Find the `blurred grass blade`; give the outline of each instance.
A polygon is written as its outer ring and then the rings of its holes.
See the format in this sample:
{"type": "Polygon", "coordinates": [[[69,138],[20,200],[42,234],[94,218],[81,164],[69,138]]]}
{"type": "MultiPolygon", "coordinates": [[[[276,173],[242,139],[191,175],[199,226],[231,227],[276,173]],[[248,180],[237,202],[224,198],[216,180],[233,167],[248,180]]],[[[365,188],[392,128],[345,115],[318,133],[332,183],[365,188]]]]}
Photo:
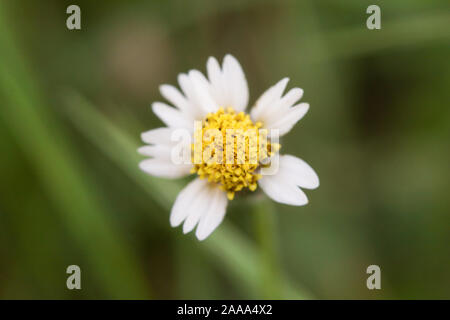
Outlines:
{"type": "MultiPolygon", "coordinates": [[[[92,274],[101,285],[108,298],[139,298],[148,297],[148,291],[144,284],[144,278],[134,255],[120,236],[120,232],[97,201],[94,190],[84,176],[76,155],[65,138],[65,133],[48,107],[27,68],[25,60],[18,49],[4,8],[4,4],[0,4],[0,51],[2,67],[0,69],[0,90],[7,103],[0,108],[0,114],[11,131],[20,147],[27,156],[30,164],[55,206],[72,238],[77,241],[81,251],[86,254],[88,266],[81,265],[84,274],[92,274]]],[[[80,263],[73,260],[74,264],[80,263]]]]}
{"type": "Polygon", "coordinates": [[[414,17],[408,16],[402,19],[390,20],[383,20],[380,30],[371,31],[367,29],[364,22],[359,26],[340,29],[335,31],[328,32],[323,35],[319,32],[317,34],[310,37],[311,41],[322,41],[326,43],[328,50],[317,51],[313,57],[313,61],[323,62],[327,60],[346,58],[351,58],[362,55],[369,54],[385,49],[413,45],[415,46],[432,41],[450,41],[450,31],[449,27],[450,15],[448,12],[430,12],[414,17]]]}
{"type": "MultiPolygon", "coordinates": [[[[136,151],[138,147],[137,137],[133,139],[116,126],[100,113],[88,102],[79,95],[75,94],[71,96],[65,94],[67,106],[66,110],[68,117],[80,132],[99,149],[104,153],[139,185],[143,187],[157,204],[169,211],[176,196],[183,185],[176,181],[159,179],[142,173],[138,168],[138,163],[142,158],[136,151]]],[[[229,275],[237,287],[246,290],[252,297],[260,297],[260,277],[258,271],[260,262],[255,245],[225,220],[218,229],[205,241],[197,244],[207,250],[219,267],[223,268],[225,273],[229,275]]],[[[283,293],[283,298],[290,299],[305,299],[311,297],[288,281],[285,277],[281,277],[282,281],[281,286],[283,293]]],[[[169,227],[168,217],[161,215],[152,215],[155,220],[169,227]]],[[[183,241],[189,241],[185,235],[183,241]]]]}

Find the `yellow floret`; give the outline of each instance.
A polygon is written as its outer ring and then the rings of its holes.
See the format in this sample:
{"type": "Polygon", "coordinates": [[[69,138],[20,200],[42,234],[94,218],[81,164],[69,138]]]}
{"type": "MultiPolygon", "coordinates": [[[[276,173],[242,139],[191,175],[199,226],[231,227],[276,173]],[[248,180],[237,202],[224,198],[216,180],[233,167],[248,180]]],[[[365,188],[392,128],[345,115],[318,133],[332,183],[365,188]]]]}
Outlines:
{"type": "Polygon", "coordinates": [[[221,189],[227,192],[228,199],[233,200],[235,192],[248,188],[253,192],[257,187],[257,180],[261,177],[257,172],[261,160],[272,155],[280,149],[280,144],[271,144],[267,139],[267,132],[258,130],[263,126],[261,122],[253,123],[249,115],[242,112],[237,113],[231,108],[225,109],[221,108],[215,113],[209,113],[194,135],[194,143],[192,147],[194,165],[192,172],[196,172],[201,179],[207,178],[211,182],[219,184],[221,189]]]}

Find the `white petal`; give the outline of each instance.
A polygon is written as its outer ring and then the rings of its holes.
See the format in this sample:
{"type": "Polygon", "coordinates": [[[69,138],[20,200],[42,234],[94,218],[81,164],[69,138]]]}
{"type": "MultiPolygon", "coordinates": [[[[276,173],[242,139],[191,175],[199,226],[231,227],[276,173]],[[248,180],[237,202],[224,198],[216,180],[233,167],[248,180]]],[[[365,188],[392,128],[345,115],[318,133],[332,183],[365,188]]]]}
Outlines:
{"type": "Polygon", "coordinates": [[[274,175],[264,175],[258,182],[258,183],[267,195],[274,200],[281,203],[299,206],[307,204],[308,200],[304,192],[299,187],[311,189],[317,188],[319,185],[319,178],[313,169],[305,162],[299,158],[289,155],[284,155],[279,157],[279,165],[278,172],[274,175]]]}
{"type": "Polygon", "coordinates": [[[266,111],[272,104],[277,102],[280,99],[283,92],[284,91],[289,80],[289,78],[284,78],[264,92],[261,96],[257,101],[255,105],[251,111],[251,116],[254,121],[264,121],[263,116],[266,111]]]}
{"type": "Polygon", "coordinates": [[[303,94],[303,90],[300,88],[293,88],[287,92],[284,96],[275,103],[269,107],[264,116],[265,120],[265,126],[269,125],[270,122],[274,122],[282,118],[297,101],[300,100],[303,94]]]}
{"type": "Polygon", "coordinates": [[[139,167],[145,172],[158,177],[173,178],[177,178],[185,176],[189,174],[192,167],[192,165],[177,164],[173,164],[170,160],[157,158],[153,158],[149,159],[145,159],[139,163],[139,167]]]}
{"type": "Polygon", "coordinates": [[[274,122],[271,122],[265,123],[265,128],[270,129],[279,129],[279,136],[283,135],[290,131],[295,124],[306,114],[309,108],[309,103],[301,103],[291,108],[284,114],[282,118],[274,122]]]}
{"type": "Polygon", "coordinates": [[[218,62],[214,57],[209,57],[207,63],[207,70],[208,78],[211,84],[211,92],[215,99],[218,105],[223,107],[227,104],[225,98],[227,94],[225,91],[225,87],[224,78],[222,71],[218,62]]]}
{"type": "Polygon", "coordinates": [[[191,128],[193,125],[192,121],[188,118],[182,113],[178,110],[166,104],[159,102],[154,102],[152,105],[152,109],[155,114],[169,127],[176,128],[191,128]]]}
{"type": "Polygon", "coordinates": [[[257,182],[260,186],[267,195],[275,201],[281,203],[290,205],[299,206],[307,204],[308,200],[304,192],[293,183],[288,180],[284,175],[277,174],[270,176],[264,176],[257,182]]]}
{"type": "Polygon", "coordinates": [[[202,120],[204,115],[206,114],[198,100],[196,92],[194,85],[192,81],[188,75],[182,73],[178,75],[178,82],[190,105],[189,110],[192,116],[196,120],[202,120]]]}
{"type": "Polygon", "coordinates": [[[172,143],[171,138],[171,134],[172,136],[173,129],[166,127],[161,127],[163,128],[158,128],[154,129],[144,132],[141,134],[141,138],[145,143],[152,144],[170,144],[172,143]]]}
{"type": "Polygon", "coordinates": [[[299,158],[291,155],[284,155],[280,156],[280,160],[279,164],[280,166],[280,170],[284,173],[289,174],[289,175],[297,186],[308,189],[316,189],[319,185],[319,179],[315,171],[306,162],[299,158]]]}
{"type": "Polygon", "coordinates": [[[303,90],[299,88],[294,88],[288,91],[283,97],[281,96],[287,83],[287,79],[283,79],[273,87],[264,93],[262,97],[258,100],[257,104],[251,113],[253,120],[262,122],[265,128],[270,129],[276,129],[280,130],[279,135],[281,136],[289,131],[292,127],[306,112],[308,107],[305,107],[305,104],[299,104],[298,106],[292,107],[303,95],[303,90]]]}
{"type": "Polygon", "coordinates": [[[196,178],[187,185],[178,195],[172,208],[170,218],[170,223],[172,227],[176,227],[180,225],[184,221],[191,211],[188,210],[190,206],[194,199],[198,198],[201,190],[206,187],[207,183],[207,179],[202,179],[196,178]]]}
{"type": "Polygon", "coordinates": [[[198,223],[203,215],[207,213],[212,201],[212,190],[211,186],[207,185],[207,186],[200,190],[187,208],[184,210],[188,210],[188,215],[183,225],[183,233],[185,234],[191,232],[195,227],[198,223]]]}
{"type": "Polygon", "coordinates": [[[168,145],[164,145],[158,144],[160,145],[148,145],[138,148],[138,152],[143,155],[146,156],[153,157],[170,161],[172,146],[168,145]]]}
{"type": "Polygon", "coordinates": [[[193,94],[192,90],[192,86],[190,82],[189,78],[186,74],[182,73],[178,75],[178,82],[185,96],[190,100],[192,99],[193,94]]]}
{"type": "Polygon", "coordinates": [[[223,73],[225,80],[224,80],[227,87],[228,101],[229,105],[223,107],[229,106],[233,107],[236,111],[242,111],[246,108],[248,101],[249,95],[247,82],[243,71],[241,66],[235,57],[229,54],[224,57],[223,66],[223,73]]]}
{"type": "Polygon", "coordinates": [[[180,93],[178,89],[171,85],[165,84],[160,86],[160,91],[163,97],[173,104],[176,107],[181,110],[187,110],[189,107],[189,103],[187,99],[180,93]]]}
{"type": "Polygon", "coordinates": [[[195,99],[199,104],[200,106],[206,113],[211,112],[215,112],[218,110],[219,106],[212,96],[210,90],[210,84],[203,74],[197,70],[191,70],[188,75],[193,87],[193,91],[195,92],[195,99]]]}
{"type": "Polygon", "coordinates": [[[226,211],[227,201],[226,193],[218,188],[213,189],[212,202],[207,212],[200,219],[200,221],[196,231],[196,236],[200,241],[206,239],[220,224],[223,220],[226,211]]]}
{"type": "Polygon", "coordinates": [[[283,108],[289,108],[294,105],[297,101],[301,99],[303,95],[303,89],[299,88],[295,87],[297,88],[293,88],[290,90],[288,92],[281,100],[280,107],[283,108]]]}

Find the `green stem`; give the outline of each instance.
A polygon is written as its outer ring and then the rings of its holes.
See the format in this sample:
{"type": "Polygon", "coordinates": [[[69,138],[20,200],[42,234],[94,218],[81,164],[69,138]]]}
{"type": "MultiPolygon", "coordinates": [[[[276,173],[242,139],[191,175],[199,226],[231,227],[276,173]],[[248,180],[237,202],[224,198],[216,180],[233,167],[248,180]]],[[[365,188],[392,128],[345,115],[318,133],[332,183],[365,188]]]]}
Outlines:
{"type": "Polygon", "coordinates": [[[254,215],[257,240],[259,244],[259,252],[261,279],[261,293],[264,299],[282,299],[281,288],[281,273],[278,256],[278,242],[276,230],[276,219],[273,204],[267,200],[263,200],[254,205],[254,215]]]}

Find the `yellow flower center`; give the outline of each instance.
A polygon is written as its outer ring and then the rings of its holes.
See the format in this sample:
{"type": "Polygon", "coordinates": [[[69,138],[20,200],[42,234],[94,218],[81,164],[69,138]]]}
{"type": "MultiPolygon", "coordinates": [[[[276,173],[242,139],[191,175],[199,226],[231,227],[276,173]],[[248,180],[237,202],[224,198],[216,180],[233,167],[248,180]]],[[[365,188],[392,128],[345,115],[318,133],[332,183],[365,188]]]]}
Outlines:
{"type": "Polygon", "coordinates": [[[221,189],[227,192],[228,199],[233,200],[235,192],[247,188],[253,192],[257,187],[257,180],[261,177],[257,169],[262,165],[261,161],[269,157],[280,148],[280,144],[271,144],[267,138],[267,130],[261,128],[263,124],[259,122],[253,123],[249,115],[242,112],[236,113],[233,108],[220,109],[215,113],[209,113],[204,120],[196,124],[194,135],[194,144],[192,144],[193,172],[198,174],[201,179],[206,178],[211,182],[219,184],[221,189]]]}

